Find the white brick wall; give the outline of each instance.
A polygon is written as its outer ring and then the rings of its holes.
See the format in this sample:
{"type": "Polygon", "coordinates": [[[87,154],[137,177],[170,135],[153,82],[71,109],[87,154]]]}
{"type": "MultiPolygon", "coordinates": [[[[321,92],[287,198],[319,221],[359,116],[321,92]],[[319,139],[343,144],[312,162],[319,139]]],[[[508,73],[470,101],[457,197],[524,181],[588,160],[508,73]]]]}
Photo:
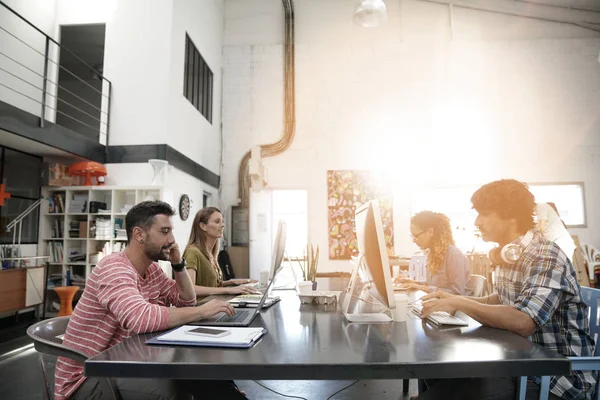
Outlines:
{"type": "MultiPolygon", "coordinates": [[[[327,249],[326,170],[380,168],[393,172],[392,179],[401,192],[409,193],[418,185],[479,184],[506,176],[532,182],[585,181],[589,229],[574,230],[583,240],[600,246],[600,214],[594,206],[600,199],[598,148],[600,144],[600,65],[597,61],[600,45],[597,33],[570,26],[466,10],[455,9],[454,41],[450,41],[447,8],[415,1],[388,2],[389,14],[387,25],[371,31],[352,25],[353,2],[338,0],[296,0],[296,138],[288,152],[264,161],[269,170],[269,186],[277,188],[309,188],[310,240],[327,249]]],[[[283,10],[279,0],[226,0],[223,58],[223,126],[225,138],[222,203],[230,207],[237,199],[237,172],[242,155],[254,145],[276,142],[283,134],[283,10]]],[[[408,239],[408,197],[395,196],[396,251],[404,254],[414,250],[408,239]]],[[[332,262],[322,257],[322,271],[346,269],[347,263],[332,262]]]]}

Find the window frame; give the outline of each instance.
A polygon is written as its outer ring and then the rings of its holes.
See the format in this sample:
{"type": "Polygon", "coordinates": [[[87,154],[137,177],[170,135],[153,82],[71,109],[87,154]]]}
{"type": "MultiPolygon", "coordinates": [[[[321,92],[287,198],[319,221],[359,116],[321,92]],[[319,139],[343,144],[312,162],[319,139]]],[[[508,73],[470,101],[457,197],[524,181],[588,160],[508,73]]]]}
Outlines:
{"type": "MultiPolygon", "coordinates": [[[[41,168],[43,168],[43,157],[39,156],[16,149],[6,146],[0,144],[0,183],[4,182],[5,174],[5,153],[7,149],[14,152],[23,154],[27,156],[39,159],[40,161],[41,168]]],[[[41,213],[41,207],[38,207],[38,217],[35,221],[35,228],[32,236],[34,241],[21,241],[19,245],[37,245],[39,242],[39,229],[41,213]]],[[[37,191],[38,197],[36,198],[19,195],[13,195],[8,199],[6,201],[13,199],[29,200],[34,202],[38,200],[42,197],[41,190],[41,181],[37,191]]],[[[0,235],[0,246],[12,245],[12,235],[5,238],[0,235]]],[[[22,230],[25,231],[26,227],[22,230]]],[[[9,224],[11,221],[7,221],[9,224]]]]}
{"type": "Polygon", "coordinates": [[[206,61],[202,56],[187,31],[185,37],[184,73],[183,92],[184,97],[191,103],[210,124],[212,124],[213,116],[214,86],[213,84],[214,74],[206,61]]]}
{"type": "MultiPolygon", "coordinates": [[[[587,228],[587,210],[586,203],[585,186],[585,182],[581,181],[574,181],[572,182],[534,182],[528,183],[529,187],[533,194],[531,187],[546,187],[573,186],[579,186],[581,189],[581,194],[582,208],[581,210],[583,214],[583,224],[570,224],[565,221],[565,225],[569,228],[587,228]]],[[[541,201],[536,196],[536,203],[541,201]]],[[[548,201],[553,201],[553,199],[549,199],[548,201]]],[[[563,220],[565,219],[561,216],[560,216],[563,220]]]]}

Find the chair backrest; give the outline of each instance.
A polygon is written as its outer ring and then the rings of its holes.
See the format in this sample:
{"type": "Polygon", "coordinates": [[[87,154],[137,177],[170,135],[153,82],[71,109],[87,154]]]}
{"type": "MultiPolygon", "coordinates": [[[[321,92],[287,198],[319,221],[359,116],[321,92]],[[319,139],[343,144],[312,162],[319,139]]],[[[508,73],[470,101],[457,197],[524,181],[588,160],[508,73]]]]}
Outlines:
{"type": "MultiPolygon", "coordinates": [[[[47,390],[46,398],[53,398],[53,386],[48,384],[49,380],[46,374],[47,369],[42,354],[50,354],[56,356],[65,357],[73,360],[79,363],[83,364],[88,357],[83,353],[65,346],[61,343],[71,316],[65,316],[63,317],[58,317],[38,322],[30,326],[27,331],[27,335],[33,340],[35,349],[40,353],[40,366],[42,370],[45,386],[47,390]]],[[[100,383],[103,387],[106,393],[112,394],[114,400],[121,398],[108,379],[100,379],[100,383]]]]}
{"type": "Polygon", "coordinates": [[[223,280],[228,280],[235,279],[235,275],[232,267],[232,263],[229,254],[226,250],[221,250],[218,255],[218,262],[220,267],[223,274],[223,280]]]}
{"type": "Polygon", "coordinates": [[[427,267],[426,269],[427,261],[427,255],[413,255],[409,262],[409,272],[411,279],[416,281],[423,282],[427,280],[427,267]]]}
{"type": "Polygon", "coordinates": [[[600,263],[600,251],[598,250],[594,247],[588,244],[582,244],[581,247],[585,260],[587,261],[590,266],[596,264],[600,263]]]}
{"type": "Polygon", "coordinates": [[[471,288],[473,292],[473,296],[476,297],[481,297],[486,295],[487,293],[487,280],[484,276],[476,274],[472,274],[470,275],[471,283],[471,288]]]}
{"type": "Polygon", "coordinates": [[[600,347],[598,344],[598,340],[600,336],[600,317],[598,313],[599,309],[600,289],[595,289],[581,286],[581,295],[583,300],[588,307],[588,311],[589,313],[588,317],[590,333],[594,340],[596,344],[594,351],[594,356],[600,355],[600,347]]]}

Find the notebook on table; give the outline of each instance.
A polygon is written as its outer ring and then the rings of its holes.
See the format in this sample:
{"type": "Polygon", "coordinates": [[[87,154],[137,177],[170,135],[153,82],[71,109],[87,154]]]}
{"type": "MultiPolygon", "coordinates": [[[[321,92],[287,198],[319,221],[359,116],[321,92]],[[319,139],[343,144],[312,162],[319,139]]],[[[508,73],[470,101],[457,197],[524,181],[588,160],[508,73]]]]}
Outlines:
{"type": "Polygon", "coordinates": [[[156,336],[146,341],[146,344],[153,345],[174,345],[193,346],[216,347],[245,348],[251,348],[263,335],[267,333],[267,329],[261,327],[255,328],[244,328],[240,327],[224,328],[219,328],[229,331],[228,335],[221,337],[202,336],[185,333],[198,327],[190,325],[185,325],[174,329],[162,335],[156,336]]]}

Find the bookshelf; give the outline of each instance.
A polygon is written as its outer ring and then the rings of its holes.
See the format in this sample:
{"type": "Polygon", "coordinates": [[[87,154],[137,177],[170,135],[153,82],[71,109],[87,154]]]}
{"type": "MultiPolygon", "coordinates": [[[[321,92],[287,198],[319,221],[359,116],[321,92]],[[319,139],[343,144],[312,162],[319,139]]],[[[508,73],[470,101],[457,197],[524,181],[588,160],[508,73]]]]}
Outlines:
{"type": "Polygon", "coordinates": [[[125,248],[127,241],[125,230],[125,217],[128,210],[134,205],[145,200],[165,200],[162,186],[130,187],[90,186],[72,186],[68,187],[43,187],[42,192],[45,198],[40,208],[40,216],[38,254],[49,256],[48,289],[66,285],[68,275],[72,285],[84,287],[93,268],[102,257],[125,248]]]}

